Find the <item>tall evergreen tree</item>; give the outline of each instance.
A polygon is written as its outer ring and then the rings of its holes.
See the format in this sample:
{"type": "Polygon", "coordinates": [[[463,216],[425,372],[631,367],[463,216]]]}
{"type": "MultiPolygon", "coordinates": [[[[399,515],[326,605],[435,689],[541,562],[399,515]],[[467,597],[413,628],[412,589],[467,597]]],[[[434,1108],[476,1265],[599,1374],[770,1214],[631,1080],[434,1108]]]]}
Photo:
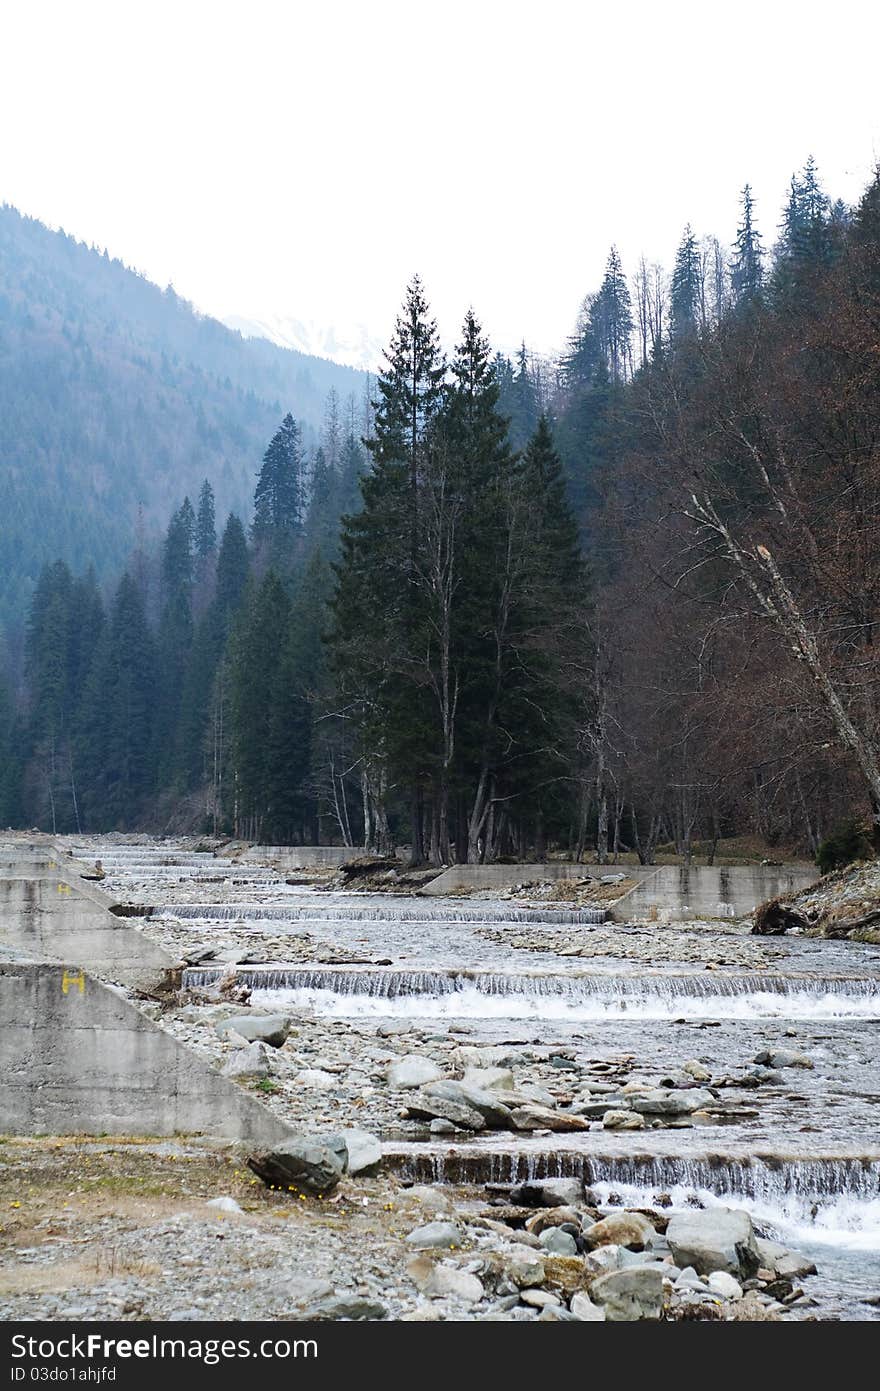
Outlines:
{"type": "Polygon", "coordinates": [[[670,286],[670,303],[671,337],[673,342],[680,341],[696,331],[700,322],[700,257],[698,243],[691,227],[687,225],[676,255],[670,286]]]}
{"type": "Polygon", "coordinates": [[[265,453],[254,494],[254,515],[251,532],[254,545],[264,562],[278,569],[281,574],[289,574],[294,561],[295,544],[301,528],[304,503],[304,465],[300,428],[289,412],[273,437],[265,453]]]}
{"type": "Polygon", "coordinates": [[[741,222],[736,235],[731,272],[731,284],[735,304],[742,306],[753,304],[760,298],[763,284],[763,249],[761,243],[761,235],[754,223],[754,202],[750,185],[746,184],[741,193],[741,222]]]}
{"type": "Polygon", "coordinates": [[[630,292],[617,249],[612,246],[608,259],[602,286],[592,302],[590,314],[590,327],[600,352],[604,353],[610,378],[614,385],[621,383],[631,371],[632,359],[632,338],[634,326],[630,292]]]}
{"type": "Polygon", "coordinates": [[[209,481],[205,479],[200,490],[194,542],[196,555],[203,560],[212,555],[217,549],[215,502],[214,493],[209,481]]]}

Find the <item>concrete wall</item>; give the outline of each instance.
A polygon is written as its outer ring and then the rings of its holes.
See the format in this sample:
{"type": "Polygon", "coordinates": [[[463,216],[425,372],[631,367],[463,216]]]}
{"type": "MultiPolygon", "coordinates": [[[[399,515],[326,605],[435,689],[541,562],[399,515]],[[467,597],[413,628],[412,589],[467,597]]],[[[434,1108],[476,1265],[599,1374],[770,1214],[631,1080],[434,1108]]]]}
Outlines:
{"type": "Polygon", "coordinates": [[[277,846],[252,846],[241,856],[242,862],[265,864],[276,868],[281,871],[315,867],[335,867],[355,858],[364,852],[360,848],[328,846],[305,846],[299,847],[277,846]]]}
{"type": "Polygon", "coordinates": [[[7,864],[0,874],[0,942],[34,960],[75,961],[96,975],[147,991],[155,987],[174,963],[172,958],[124,920],[109,912],[110,900],[94,886],[65,871],[25,863],[7,864]]]}
{"type": "Polygon", "coordinates": [[[454,865],[422,888],[421,893],[442,895],[460,889],[472,889],[501,892],[520,884],[552,880],[581,879],[586,876],[623,873],[629,878],[639,878],[656,873],[654,869],[623,865],[596,866],[553,861],[547,863],[525,864],[454,865]]]}
{"type": "Polygon", "coordinates": [[[288,1126],[142,1013],[129,1000],[76,966],[20,962],[0,963],[0,1132],[11,1134],[116,1134],[165,1136],[196,1133],[271,1145],[291,1135],[288,1126]]]}
{"type": "Polygon", "coordinates": [[[819,872],[807,866],[743,866],[729,867],[685,866],[660,866],[653,874],[645,876],[637,887],[612,906],[611,917],[618,922],[650,920],[677,921],[693,917],[736,918],[746,916],[767,899],[796,892],[816,881],[819,872]]]}

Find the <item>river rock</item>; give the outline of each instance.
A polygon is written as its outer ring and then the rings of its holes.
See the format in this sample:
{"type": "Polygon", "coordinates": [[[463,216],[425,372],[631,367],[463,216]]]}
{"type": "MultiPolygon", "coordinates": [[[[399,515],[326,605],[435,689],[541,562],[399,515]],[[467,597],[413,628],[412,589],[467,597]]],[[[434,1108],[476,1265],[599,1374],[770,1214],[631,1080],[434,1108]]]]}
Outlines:
{"type": "Polygon", "coordinates": [[[635,1111],[607,1110],[601,1116],[603,1127],[608,1130],[632,1130],[643,1129],[645,1125],[644,1117],[635,1111]]]}
{"type": "Polygon", "coordinates": [[[259,1081],[269,1076],[270,1069],[266,1054],[266,1048],[264,1043],[257,1041],[237,1050],[227,1060],[222,1069],[222,1076],[238,1081],[259,1081]]]}
{"type": "Polygon", "coordinates": [[[706,1282],[710,1290],[726,1300],[740,1300],[743,1296],[743,1290],[738,1281],[728,1272],[719,1270],[711,1273],[708,1277],[706,1282]]]}
{"type": "Polygon", "coordinates": [[[518,1185],[510,1190],[510,1203],[536,1207],[576,1206],[584,1201],[584,1191],[582,1179],[565,1177],[535,1180],[518,1185]]]}
{"type": "Polygon", "coordinates": [[[661,1270],[657,1267],[643,1265],[613,1272],[596,1278],[589,1289],[592,1301],[603,1306],[606,1320],[611,1321],[656,1320],[661,1319],[663,1306],[663,1286],[661,1270]]]}
{"type": "Polygon", "coordinates": [[[420,1089],[407,1108],[408,1114],[414,1118],[431,1120],[437,1118],[444,1119],[462,1128],[473,1130],[482,1130],[487,1124],[480,1111],[461,1100],[443,1096],[431,1095],[424,1089],[420,1089]]]}
{"type": "Polygon", "coordinates": [[[762,1266],[777,1275],[791,1279],[798,1279],[817,1272],[815,1264],[807,1258],[773,1241],[756,1238],[756,1245],[762,1266]]]}
{"type": "Polygon", "coordinates": [[[712,1074],[708,1067],[696,1059],[692,1059],[685,1062],[682,1066],[682,1071],[698,1082],[710,1082],[712,1074]]]}
{"type": "Polygon", "coordinates": [[[380,1301],[351,1294],[344,1294],[330,1297],[310,1306],[305,1314],[306,1320],[354,1320],[359,1321],[384,1319],[387,1315],[387,1308],[380,1301]]]}
{"type": "Polygon", "coordinates": [[[492,1067],[484,1068],[470,1068],[465,1071],[463,1079],[463,1085],[470,1088],[475,1088],[480,1091],[497,1091],[514,1093],[515,1087],[513,1073],[507,1069],[492,1067]]]}
{"type": "Polygon", "coordinates": [[[637,1212],[622,1212],[611,1214],[588,1228],[584,1235],[585,1243],[593,1248],[608,1245],[622,1246],[633,1251],[642,1251],[651,1244],[656,1236],[656,1230],[648,1218],[637,1212]]]}
{"type": "Polygon", "coordinates": [[[757,1054],[753,1060],[755,1064],[773,1069],[793,1067],[813,1070],[814,1065],[812,1060],[805,1054],[789,1049],[780,1048],[771,1050],[764,1050],[757,1054]]]}
{"type": "Polygon", "coordinates": [[[357,1129],[347,1129],[340,1132],[342,1138],[345,1142],[347,1151],[347,1161],[346,1170],[350,1175],[375,1173],[380,1167],[382,1159],[381,1145],[377,1137],[365,1131],[357,1129]]]}
{"type": "Polygon", "coordinates": [[[420,1087],[428,1083],[436,1081],[442,1077],[442,1069],[430,1059],[416,1054],[408,1054],[389,1066],[386,1073],[386,1079],[390,1086],[403,1089],[420,1087]]]}
{"type": "Polygon", "coordinates": [[[337,1136],[291,1139],[269,1150],[250,1156],[247,1161],[248,1165],[267,1185],[287,1189],[302,1190],[321,1195],[328,1193],[336,1187],[343,1174],[347,1157],[346,1143],[337,1136]]]}
{"type": "Polygon", "coordinates": [[[430,1122],[429,1129],[432,1134],[446,1135],[455,1133],[456,1127],[452,1122],[442,1117],[434,1117],[430,1122]]]}
{"type": "Polygon", "coordinates": [[[438,1213],[447,1213],[453,1210],[453,1205],[449,1197],[441,1188],[428,1185],[415,1185],[410,1188],[401,1190],[397,1197],[398,1205],[402,1207],[417,1206],[438,1213]]]}
{"type": "Polygon", "coordinates": [[[249,1042],[259,1041],[274,1047],[282,1047],[290,1031],[291,1021],[287,1015],[236,1015],[222,1021],[214,1027],[218,1037],[226,1038],[233,1034],[249,1042]]]}
{"type": "Polygon", "coordinates": [[[725,1208],[712,1208],[677,1213],[670,1218],[666,1233],[666,1237],[676,1264],[681,1267],[693,1266],[698,1273],[706,1275],[719,1270],[744,1278],[752,1276],[760,1265],[760,1257],[751,1220],[745,1211],[725,1208]]]}
{"type": "Polygon", "coordinates": [[[506,1128],[510,1125],[511,1110],[489,1091],[468,1086],[458,1081],[438,1081],[421,1088],[420,1097],[433,1099],[437,1098],[472,1108],[480,1114],[488,1126],[495,1128],[506,1128]]]}
{"type": "Polygon", "coordinates": [[[582,1292],[577,1292],[572,1297],[570,1303],[570,1312],[580,1321],[604,1321],[606,1316],[604,1308],[591,1300],[588,1295],[582,1292]]]}
{"type": "Polygon", "coordinates": [[[451,1298],[462,1301],[470,1306],[477,1303],[483,1298],[484,1289],[480,1280],[473,1274],[441,1262],[433,1269],[424,1286],[424,1292],[431,1298],[451,1298]]]}
{"type": "Polygon", "coordinates": [[[206,1204],[208,1208],[222,1212],[238,1214],[242,1213],[242,1209],[236,1200],[230,1196],[224,1195],[208,1200],[206,1204]]]}
{"type": "Polygon", "coordinates": [[[579,1116],[549,1109],[536,1104],[529,1105],[517,1108],[510,1113],[511,1122],[517,1130],[526,1131],[543,1129],[561,1133],[589,1130],[589,1121],[579,1116]]]}
{"type": "Polygon", "coordinates": [[[583,1263],[585,1272],[591,1275],[601,1275],[620,1268],[623,1264],[624,1252],[620,1246],[608,1244],[586,1252],[583,1263]]]}
{"type": "Polygon", "coordinates": [[[545,1279],[545,1266],[542,1258],[526,1249],[522,1249],[514,1252],[504,1259],[503,1268],[505,1273],[515,1286],[524,1289],[543,1284],[545,1279]]]}
{"type": "Polygon", "coordinates": [[[538,1239],[542,1248],[554,1255],[573,1256],[577,1254],[577,1245],[574,1236],[558,1227],[549,1227],[539,1234],[538,1239]]]}
{"type": "Polygon", "coordinates": [[[632,1094],[628,1097],[630,1109],[641,1113],[652,1115],[687,1115],[705,1106],[713,1104],[715,1099],[709,1091],[699,1088],[682,1090],[672,1090],[653,1089],[645,1092],[632,1094]]]}
{"type": "Polygon", "coordinates": [[[428,1223],[413,1230],[404,1238],[407,1244],[417,1250],[424,1250],[442,1248],[456,1248],[460,1246],[462,1237],[461,1230],[456,1224],[450,1222],[436,1221],[428,1223]]]}
{"type": "Polygon", "coordinates": [[[546,1307],[561,1304],[559,1296],[550,1291],[537,1288],[528,1288],[521,1291],[520,1301],[527,1306],[536,1308],[540,1310],[546,1307]]]}
{"type": "Polygon", "coordinates": [[[294,1075],[294,1080],[299,1086],[317,1090],[330,1090],[338,1085],[338,1077],[322,1069],[303,1069],[294,1075]]]}

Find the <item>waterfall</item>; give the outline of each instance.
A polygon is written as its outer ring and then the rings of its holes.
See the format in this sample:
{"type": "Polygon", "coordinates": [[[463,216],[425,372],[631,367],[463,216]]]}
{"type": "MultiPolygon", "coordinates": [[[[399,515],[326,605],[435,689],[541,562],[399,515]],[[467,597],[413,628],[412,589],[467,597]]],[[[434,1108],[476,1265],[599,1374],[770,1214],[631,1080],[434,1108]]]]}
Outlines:
{"type": "Polygon", "coordinates": [[[616,1156],[601,1157],[572,1150],[542,1151],[485,1151],[451,1148],[446,1152],[385,1146],[385,1164],[405,1179],[417,1182],[505,1185],[556,1177],[580,1177],[602,1206],[647,1206],[674,1207],[726,1205],[745,1207],[761,1227],[791,1235],[809,1233],[813,1240],[872,1250],[880,1248],[880,1159],[838,1158],[784,1159],[768,1155],[737,1159],[721,1156],[686,1157],[616,1156]]]}
{"type": "Polygon", "coordinates": [[[383,921],[420,923],[509,924],[529,923],[538,926],[547,924],[596,925],[607,922],[606,908],[557,909],[541,908],[530,910],[523,908],[475,905],[464,907],[442,904],[402,902],[392,899],[386,904],[362,904],[353,896],[350,903],[337,899],[328,904],[317,901],[267,904],[170,904],[156,910],[157,917],[208,922],[230,921],[331,922],[383,921]]]}
{"type": "MultiPolygon", "coordinates": [[[[618,1017],[630,1019],[713,1018],[874,1018],[880,1016],[880,978],[829,977],[749,973],[725,976],[718,972],[618,974],[603,973],[515,974],[474,970],[337,969],[321,967],[239,967],[237,978],[256,992],[254,1000],[274,1007],[310,1007],[323,1014],[343,1017],[396,1016],[415,1018],[516,1018],[588,1020],[618,1017]]],[[[226,967],[188,967],[182,980],[185,988],[208,988],[218,980],[226,967]]]]}

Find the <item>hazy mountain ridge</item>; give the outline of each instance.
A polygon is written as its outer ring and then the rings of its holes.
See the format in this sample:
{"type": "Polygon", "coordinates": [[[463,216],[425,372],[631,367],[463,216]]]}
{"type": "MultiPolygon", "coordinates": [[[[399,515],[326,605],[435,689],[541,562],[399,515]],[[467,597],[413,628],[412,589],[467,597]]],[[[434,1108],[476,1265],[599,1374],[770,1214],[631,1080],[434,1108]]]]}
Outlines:
{"type": "Polygon", "coordinates": [[[124,565],[134,543],[139,507],[147,530],[162,525],[187,491],[194,498],[203,477],[212,480],[221,517],[231,507],[247,515],[262,453],[285,410],[302,422],[307,443],[321,422],[329,389],[362,399],[365,378],[356,370],[255,339],[247,340],[218,321],[198,314],[169,288],[165,292],[122,263],[6,206],[0,209],[0,545],[0,625],[19,620],[42,564],[60,556],[77,569],[94,562],[100,576],[113,576],[124,565]]]}

